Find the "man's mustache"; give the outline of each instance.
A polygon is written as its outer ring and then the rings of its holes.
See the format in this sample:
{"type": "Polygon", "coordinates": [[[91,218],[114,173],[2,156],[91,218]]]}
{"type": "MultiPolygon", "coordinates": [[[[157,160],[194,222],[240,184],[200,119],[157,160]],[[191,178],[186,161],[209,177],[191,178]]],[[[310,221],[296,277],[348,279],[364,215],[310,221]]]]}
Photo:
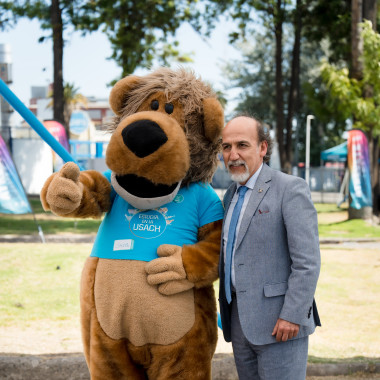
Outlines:
{"type": "Polygon", "coordinates": [[[245,161],[241,160],[235,160],[233,161],[228,161],[227,166],[229,169],[232,166],[237,166],[244,165],[247,169],[247,165],[245,161]]]}

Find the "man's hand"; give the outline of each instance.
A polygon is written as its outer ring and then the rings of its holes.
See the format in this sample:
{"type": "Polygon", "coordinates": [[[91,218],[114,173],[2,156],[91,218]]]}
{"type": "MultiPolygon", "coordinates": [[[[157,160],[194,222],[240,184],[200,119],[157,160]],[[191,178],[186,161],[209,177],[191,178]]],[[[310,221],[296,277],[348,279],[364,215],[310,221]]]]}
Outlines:
{"type": "Polygon", "coordinates": [[[279,318],[273,330],[272,335],[272,336],[276,336],[276,340],[279,342],[282,341],[284,342],[297,336],[297,335],[299,331],[299,325],[287,321],[279,318]]]}

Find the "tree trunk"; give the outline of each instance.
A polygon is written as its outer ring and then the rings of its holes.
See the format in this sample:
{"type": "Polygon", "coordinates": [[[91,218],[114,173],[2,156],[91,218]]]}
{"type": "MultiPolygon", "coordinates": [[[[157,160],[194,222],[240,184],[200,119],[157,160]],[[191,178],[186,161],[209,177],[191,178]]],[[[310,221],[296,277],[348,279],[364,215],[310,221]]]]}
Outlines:
{"type": "MultiPolygon", "coordinates": [[[[379,173],[379,137],[374,137],[371,129],[369,134],[369,145],[371,184],[372,190],[373,212],[374,215],[379,216],[379,198],[380,194],[379,173]]],[[[372,22],[372,28],[376,31],[377,0],[363,0],[363,18],[372,22]]],[[[372,86],[367,86],[364,90],[364,97],[373,97],[373,90],[372,86]]]]}
{"type": "Polygon", "coordinates": [[[288,101],[288,110],[286,122],[286,160],[289,164],[293,162],[292,136],[293,120],[295,112],[298,112],[299,84],[300,68],[300,56],[301,40],[302,16],[301,18],[302,10],[301,8],[302,4],[302,0],[297,0],[296,7],[294,25],[295,33],[293,50],[292,55],[292,59],[291,78],[289,94],[288,101]]]}
{"type": "Polygon", "coordinates": [[[352,0],[351,7],[351,77],[360,80],[363,75],[363,70],[362,63],[360,59],[363,51],[363,43],[360,34],[360,27],[359,25],[362,21],[362,0],[352,0]]]}
{"type": "Polygon", "coordinates": [[[276,94],[276,135],[279,149],[280,163],[282,169],[288,170],[287,165],[285,145],[284,136],[284,110],[283,91],[282,60],[282,56],[283,18],[281,13],[282,11],[282,0],[277,0],[277,8],[274,15],[275,35],[276,46],[275,49],[275,58],[276,94]]]}
{"type": "Polygon", "coordinates": [[[53,96],[53,118],[65,126],[68,140],[70,138],[69,127],[65,122],[64,113],[64,97],[63,74],[63,45],[64,47],[63,36],[62,11],[60,7],[60,0],[52,0],[51,7],[51,17],[53,41],[53,65],[54,69],[53,96]]]}
{"type": "MultiPolygon", "coordinates": [[[[362,64],[360,60],[363,50],[363,45],[362,40],[360,34],[360,27],[359,25],[362,21],[362,0],[352,0],[351,5],[351,69],[350,76],[358,80],[361,80],[363,75],[363,69],[362,64]]],[[[364,219],[368,218],[367,211],[364,207],[358,210],[353,208],[349,206],[348,215],[349,219],[364,219]]],[[[351,204],[351,196],[349,193],[349,205],[351,204]]]]}
{"type": "Polygon", "coordinates": [[[377,31],[376,30],[376,26],[377,20],[376,21],[377,11],[377,0],[363,0],[363,19],[365,19],[371,21],[372,23],[373,30],[377,31]]]}

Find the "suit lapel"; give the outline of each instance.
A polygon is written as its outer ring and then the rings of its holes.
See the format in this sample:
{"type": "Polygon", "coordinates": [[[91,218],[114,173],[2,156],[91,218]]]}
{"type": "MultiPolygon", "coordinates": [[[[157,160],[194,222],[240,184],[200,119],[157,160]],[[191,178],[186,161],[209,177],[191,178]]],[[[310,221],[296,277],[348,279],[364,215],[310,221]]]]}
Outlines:
{"type": "Polygon", "coordinates": [[[237,250],[246,233],[249,225],[253,216],[256,211],[258,206],[264,197],[270,186],[271,176],[271,169],[265,164],[264,164],[255,185],[253,189],[242,219],[239,230],[235,247],[237,250]]]}

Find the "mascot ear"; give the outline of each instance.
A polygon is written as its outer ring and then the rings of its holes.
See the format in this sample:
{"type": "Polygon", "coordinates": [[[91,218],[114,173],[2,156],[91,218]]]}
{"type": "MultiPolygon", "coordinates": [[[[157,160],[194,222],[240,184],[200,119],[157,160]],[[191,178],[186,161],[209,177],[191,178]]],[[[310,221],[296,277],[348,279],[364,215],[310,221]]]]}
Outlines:
{"type": "Polygon", "coordinates": [[[205,135],[208,140],[212,142],[216,142],[220,135],[224,124],[224,112],[222,107],[219,101],[215,98],[207,98],[203,100],[204,121],[204,125],[205,135]]]}
{"type": "Polygon", "coordinates": [[[109,101],[110,105],[112,109],[116,115],[121,116],[128,94],[131,90],[137,86],[140,80],[141,79],[137,76],[130,75],[118,81],[112,89],[110,94],[109,101]]]}

